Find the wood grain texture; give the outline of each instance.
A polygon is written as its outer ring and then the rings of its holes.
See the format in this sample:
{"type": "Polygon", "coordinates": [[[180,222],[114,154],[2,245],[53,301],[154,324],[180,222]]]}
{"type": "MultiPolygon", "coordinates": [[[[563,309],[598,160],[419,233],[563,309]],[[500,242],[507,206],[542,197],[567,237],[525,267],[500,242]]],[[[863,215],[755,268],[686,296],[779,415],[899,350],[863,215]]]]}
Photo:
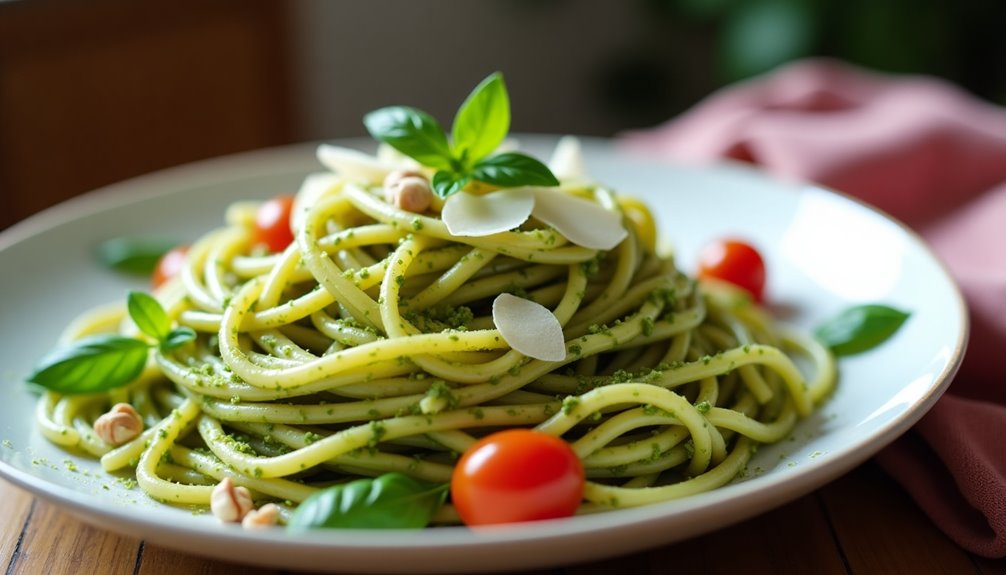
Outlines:
{"type": "Polygon", "coordinates": [[[260,569],[249,566],[214,560],[188,554],[154,545],[145,544],[142,551],[141,560],[137,575],[175,575],[180,573],[206,575],[265,575],[279,572],[269,569],[260,569]]]}
{"type": "Polygon", "coordinates": [[[777,509],[711,535],[687,541],[671,547],[660,548],[649,553],[651,567],[649,573],[667,573],[672,568],[682,573],[743,573],[747,575],[795,574],[806,573],[807,565],[814,565],[814,573],[820,575],[843,575],[845,571],[840,553],[831,537],[829,526],[815,495],[810,495],[777,509]]]}
{"type": "Polygon", "coordinates": [[[38,501],[25,530],[17,558],[7,571],[8,575],[41,573],[52,574],[70,573],[103,575],[114,573],[132,573],[136,564],[140,541],[120,536],[83,522],[64,512],[54,505],[43,501],[38,501]]]}
{"type": "Polygon", "coordinates": [[[920,573],[941,573],[959,575],[979,573],[974,560],[934,527],[932,523],[912,501],[876,465],[868,464],[822,491],[826,508],[853,573],[915,574],[920,573]]]}
{"type": "Polygon", "coordinates": [[[27,521],[33,509],[33,498],[25,492],[4,481],[0,481],[0,534],[0,558],[7,558],[7,562],[3,564],[5,566],[15,554],[27,521]]]}

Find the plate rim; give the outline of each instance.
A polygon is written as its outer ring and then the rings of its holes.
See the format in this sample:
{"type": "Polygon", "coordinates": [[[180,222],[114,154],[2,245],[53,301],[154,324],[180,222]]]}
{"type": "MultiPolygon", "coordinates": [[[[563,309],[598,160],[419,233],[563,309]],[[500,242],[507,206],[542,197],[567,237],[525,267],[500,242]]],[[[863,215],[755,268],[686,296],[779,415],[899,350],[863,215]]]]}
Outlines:
{"type": "MultiPolygon", "coordinates": [[[[114,208],[120,208],[177,192],[194,183],[205,185],[244,179],[257,172],[277,174],[281,165],[289,162],[291,172],[313,165],[307,152],[321,142],[304,142],[222,156],[163,169],[96,189],[43,210],[0,232],[0,253],[35,236],[47,233],[63,224],[114,208]]],[[[731,522],[741,521],[816,489],[871,457],[897,439],[928,412],[948,388],[963,361],[970,333],[970,319],[965,299],[949,268],[918,233],[896,218],[856,197],[816,184],[795,186],[799,194],[809,187],[843,199],[896,225],[936,266],[950,287],[961,326],[946,364],[924,396],[882,426],[869,440],[829,452],[828,463],[806,465],[791,471],[783,482],[794,495],[780,494],[758,504],[751,504],[731,522]]],[[[129,518],[118,506],[104,511],[87,500],[87,495],[72,488],[49,482],[0,460],[0,474],[21,488],[64,507],[82,519],[124,534],[121,524],[125,522],[141,527],[150,541],[178,548],[159,534],[174,533],[186,538],[214,535],[230,543],[241,542],[314,552],[334,548],[331,532],[299,534],[296,541],[226,528],[210,530],[199,524],[166,525],[162,518],[129,518]]],[[[522,545],[533,539],[569,539],[642,523],[658,524],[670,518],[660,510],[669,506],[686,508],[684,512],[728,506],[777,482],[777,478],[755,477],[735,486],[725,499],[719,490],[690,497],[685,505],[682,500],[617,511],[621,520],[596,521],[596,516],[576,517],[561,533],[549,533],[555,522],[522,525],[521,531],[495,531],[492,541],[473,535],[444,545],[465,552],[484,547],[522,545]]],[[[708,170],[729,169],[773,184],[792,185],[750,165],[732,161],[706,166],[688,166],[621,149],[617,140],[583,137],[585,144],[603,146],[620,157],[659,163],[671,169],[708,170]]],[[[387,550],[392,547],[385,541],[367,544],[374,539],[372,531],[340,532],[340,537],[358,549],[387,550]]],[[[413,545],[394,546],[394,550],[430,545],[414,532],[406,532],[413,545]]],[[[519,139],[554,141],[558,136],[539,134],[518,135],[519,139]]],[[[366,143],[364,138],[337,139],[342,146],[366,143]]],[[[539,561],[524,564],[514,563],[504,567],[547,566],[539,561]]],[[[241,555],[212,554],[216,557],[241,561],[241,555]]],[[[448,528],[459,532],[472,533],[464,527],[448,528]]],[[[553,565],[571,562],[560,557],[553,565]]],[[[702,528],[687,537],[710,531],[702,528]]],[[[634,549],[622,548],[627,552],[645,547],[645,542],[634,549]]],[[[378,571],[387,571],[387,566],[374,566],[378,571]]],[[[662,537],[663,542],[681,540],[662,537]]]]}

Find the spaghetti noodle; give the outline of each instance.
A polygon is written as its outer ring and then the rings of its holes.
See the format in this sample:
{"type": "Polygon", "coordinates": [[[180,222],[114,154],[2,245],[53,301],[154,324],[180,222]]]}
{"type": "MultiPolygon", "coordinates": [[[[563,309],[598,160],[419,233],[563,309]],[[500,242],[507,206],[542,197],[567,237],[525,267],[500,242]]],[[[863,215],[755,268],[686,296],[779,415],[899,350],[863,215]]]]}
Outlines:
{"type": "MultiPolygon", "coordinates": [[[[172,322],[198,332],[192,344],[154,352],[139,379],[125,387],[90,395],[44,394],[36,410],[39,429],[52,442],[92,454],[108,472],[133,469],[138,484],[147,495],[167,503],[208,505],[213,486],[227,476],[259,498],[284,502],[287,512],[321,487],[394,471],[433,482],[448,482],[458,454],[492,430],[529,426],[569,441],[588,475],[581,512],[663,501],[717,488],[742,472],[756,445],[784,440],[835,384],[835,368],[830,353],[805,334],[780,325],[734,287],[695,281],[677,269],[672,258],[657,254],[652,215],[644,205],[593,184],[570,182],[543,192],[579,198],[623,216],[628,236],[609,252],[580,246],[532,216],[518,228],[481,237],[453,235],[434,209],[417,215],[387,203],[377,182],[337,174],[298,203],[296,241],[280,253],[258,253],[253,234],[254,201],[233,204],[225,225],[192,244],[182,273],[155,293],[172,322]],[[566,356],[557,362],[536,359],[511,348],[490,315],[493,299],[506,292],[547,307],[561,326],[566,356]],[[106,445],[93,430],[95,420],[117,401],[132,404],[147,424],[144,433],[121,446],[106,445]]],[[[120,305],[92,311],[68,327],[64,340],[110,331],[139,334],[120,305]]],[[[440,523],[455,520],[449,505],[437,516],[440,523]]]]}

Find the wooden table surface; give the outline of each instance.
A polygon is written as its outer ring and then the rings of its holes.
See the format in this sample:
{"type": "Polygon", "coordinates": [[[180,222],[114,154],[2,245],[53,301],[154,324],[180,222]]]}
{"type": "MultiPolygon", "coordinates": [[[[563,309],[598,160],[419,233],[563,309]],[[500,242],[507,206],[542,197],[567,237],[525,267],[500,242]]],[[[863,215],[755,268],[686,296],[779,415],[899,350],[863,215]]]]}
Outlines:
{"type": "MultiPolygon", "coordinates": [[[[805,573],[823,574],[947,574],[1006,575],[1006,559],[994,560],[977,557],[962,550],[937,530],[916,505],[874,464],[869,462],[822,489],[778,509],[739,524],[702,537],[630,555],[595,562],[522,573],[540,575],[570,575],[695,573],[743,575],[805,573]]],[[[0,480],[0,557],[4,558],[7,574],[118,574],[151,575],[189,573],[212,574],[264,574],[297,572],[255,568],[212,560],[146,543],[99,529],[73,518],[58,507],[0,480]]]]}

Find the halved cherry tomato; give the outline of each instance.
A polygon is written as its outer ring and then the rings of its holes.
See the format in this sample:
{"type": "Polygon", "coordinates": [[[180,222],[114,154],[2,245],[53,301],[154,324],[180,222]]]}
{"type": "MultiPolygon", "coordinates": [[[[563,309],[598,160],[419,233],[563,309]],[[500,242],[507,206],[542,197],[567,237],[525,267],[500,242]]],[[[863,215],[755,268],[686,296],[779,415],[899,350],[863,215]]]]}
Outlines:
{"type": "Polygon", "coordinates": [[[290,195],[279,195],[265,202],[257,210],[255,216],[255,234],[257,242],[264,245],[272,252],[281,252],[294,240],[290,224],[290,219],[294,198],[290,195]]]}
{"type": "Polygon", "coordinates": [[[154,288],[159,287],[176,275],[183,269],[188,250],[188,246],[180,246],[170,250],[160,257],[153,272],[151,281],[154,288]]]}
{"type": "Polygon", "coordinates": [[[470,526],[530,521],[571,516],[581,503],[584,485],[584,470],[579,458],[565,440],[544,433],[526,429],[509,429],[486,436],[466,451],[456,465],[451,482],[451,498],[462,520],[470,526]]]}
{"type": "Polygon", "coordinates": [[[765,262],[759,252],[749,244],[743,241],[734,239],[723,239],[709,243],[699,252],[698,265],[698,278],[714,278],[729,282],[748,291],[760,303],[763,299],[766,276],[765,262]]]}

